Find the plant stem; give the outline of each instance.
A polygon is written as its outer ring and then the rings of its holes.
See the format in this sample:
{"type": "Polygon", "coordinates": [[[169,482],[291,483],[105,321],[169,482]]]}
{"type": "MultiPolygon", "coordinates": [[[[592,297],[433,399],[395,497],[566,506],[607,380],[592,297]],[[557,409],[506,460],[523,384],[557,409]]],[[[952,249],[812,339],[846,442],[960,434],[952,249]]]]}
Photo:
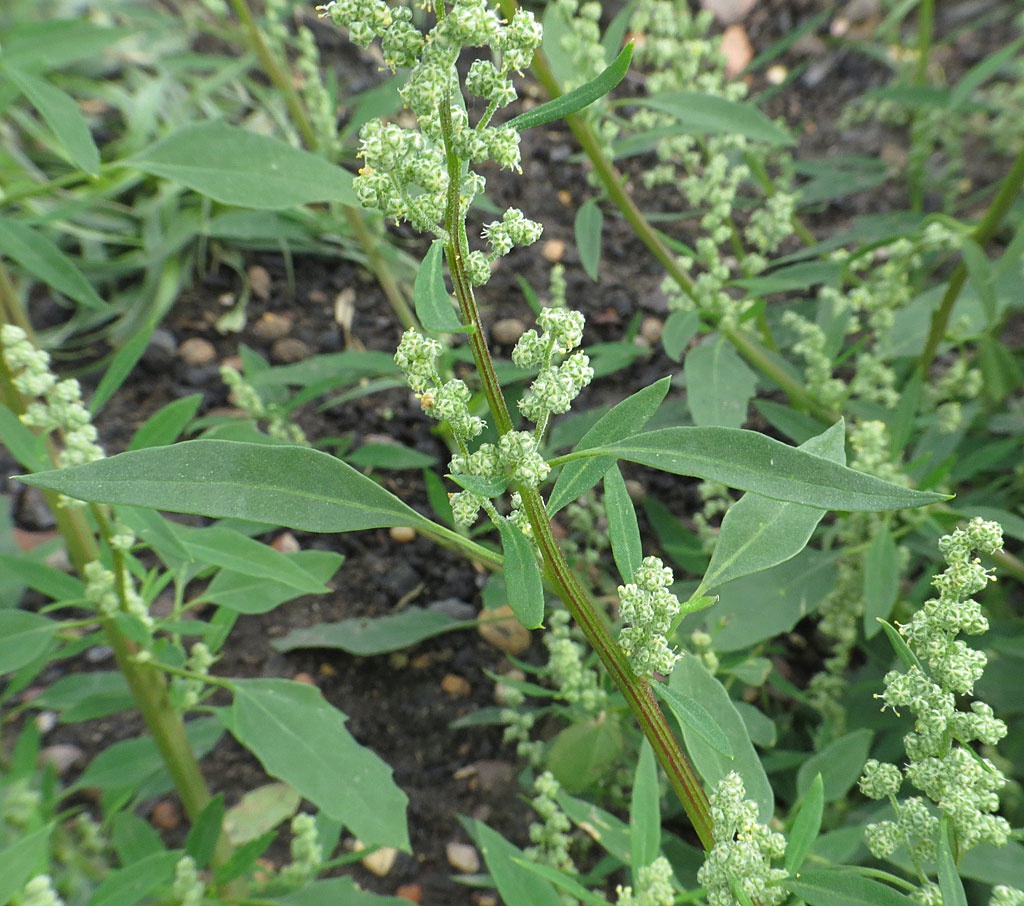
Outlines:
{"type": "MultiPolygon", "coordinates": [[[[695,770],[680,747],[655,698],[648,682],[635,674],[595,605],[569,566],[556,540],[540,494],[536,488],[522,486],[519,490],[542,556],[544,577],[562,600],[621,692],[654,751],[704,847],[708,850],[715,844],[709,802],[695,770]]],[[[468,250],[468,240],[460,198],[462,162],[451,146],[452,123],[449,95],[442,100],[440,112],[449,180],[446,207],[445,227],[447,232],[446,251],[453,287],[469,336],[475,363],[499,434],[504,435],[513,430],[513,423],[496,375],[472,288],[465,273],[464,257],[468,250]]]]}
{"type": "MultiPolygon", "coordinates": [[[[626,188],[624,177],[607,157],[596,134],[585,117],[579,114],[565,116],[565,121],[592,165],[595,173],[609,199],[616,207],[634,232],[684,294],[699,305],[692,280],[679,264],[656,230],[644,215],[626,188]]],[[[807,412],[824,423],[832,424],[839,416],[808,392],[799,378],[788,371],[755,339],[741,330],[715,325],[720,332],[750,364],[781,388],[794,408],[807,412]]],[[[558,98],[563,92],[543,53],[539,49],[535,54],[531,69],[539,82],[551,98],[558,98]]],[[[499,0],[499,6],[506,17],[511,18],[518,6],[517,0],[499,0]]]]}
{"type": "MultiPolygon", "coordinates": [[[[996,195],[982,219],[971,234],[972,240],[982,247],[990,241],[1019,195],[1024,184],[1024,149],[1018,155],[1000,186],[996,195]]],[[[938,308],[932,315],[929,333],[923,350],[918,360],[917,369],[922,376],[926,375],[932,364],[942,341],[946,335],[953,309],[968,276],[966,263],[962,260],[951,276],[938,308]]]]}

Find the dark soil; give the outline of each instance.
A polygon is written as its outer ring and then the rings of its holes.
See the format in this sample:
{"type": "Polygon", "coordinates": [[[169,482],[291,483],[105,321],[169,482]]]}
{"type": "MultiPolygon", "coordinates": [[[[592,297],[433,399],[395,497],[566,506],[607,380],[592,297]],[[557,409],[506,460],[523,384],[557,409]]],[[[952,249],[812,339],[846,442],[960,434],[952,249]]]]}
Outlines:
{"type": "MultiPolygon", "coordinates": [[[[384,879],[357,867],[360,884],[390,894],[403,884],[419,884],[427,906],[477,903],[481,894],[453,881],[445,844],[465,840],[455,815],[478,817],[521,846],[532,814],[521,798],[515,753],[501,743],[501,728],[448,729],[452,721],[494,704],[493,684],[484,671],[501,673],[511,666],[503,654],[470,631],[429,641],[403,654],[362,659],[324,650],[277,655],[268,643],[292,629],[335,620],[392,613],[399,607],[453,600],[476,609],[484,577],[454,555],[419,538],[401,544],[384,531],[335,536],[295,536],[301,546],[329,547],[347,557],[328,596],[300,600],[260,617],[241,617],[216,670],[228,676],[303,676],[347,715],[350,732],[393,766],[397,783],[410,796],[409,821],[414,855],[401,857],[384,879]]],[[[221,336],[212,325],[224,309],[218,297],[242,289],[236,274],[225,268],[202,276],[180,300],[163,327],[164,335],[104,412],[100,425],[108,451],[117,452],[145,418],[175,397],[201,391],[206,413],[228,404],[216,367],[245,343],[269,357],[268,347],[251,329],[267,310],[295,318],[289,335],[303,341],[312,353],[337,352],[346,341],[333,316],[333,300],[342,289],[355,288],[352,342],[363,348],[393,352],[402,331],[384,297],[365,272],[348,262],[299,257],[294,263],[294,295],[289,294],[285,262],[274,254],[252,253],[246,264],[263,266],[271,277],[270,297],[250,303],[248,327],[238,336],[221,336]],[[204,337],[216,346],[217,360],[204,367],[185,364],[175,353],[188,337],[204,337]]],[[[546,227],[540,245],[505,258],[481,299],[485,323],[503,317],[531,318],[515,280],[521,275],[544,296],[554,240],[563,241],[570,302],[589,317],[585,344],[619,340],[638,316],[666,317],[658,267],[621,221],[607,210],[601,280],[593,284],[581,270],[572,235],[576,208],[592,194],[581,166],[568,160],[576,149],[567,129],[555,127],[526,134],[522,178],[488,173],[489,197],[501,208],[513,202],[546,227]]],[[[772,100],[770,112],[788,120],[801,137],[801,155],[813,159],[841,152],[879,155],[886,144],[906,139],[875,126],[842,135],[834,125],[846,102],[889,78],[884,66],[850,50],[832,51],[823,42],[817,51],[798,46],[779,59],[792,68],[811,61],[814,77],[797,78],[772,100]]],[[[444,460],[444,448],[407,392],[395,391],[367,396],[323,412],[305,409],[298,419],[310,437],[350,436],[355,447],[372,435],[384,435],[444,460]]],[[[759,53],[826,6],[817,0],[763,0],[744,22],[759,53]]],[[[257,763],[228,738],[203,763],[212,788],[225,792],[228,805],[266,780],[257,763]]],[[[606,405],[679,368],[655,350],[648,350],[631,366],[603,380],[583,397],[583,405],[606,405]]],[[[814,229],[826,236],[854,214],[906,203],[889,189],[817,213],[814,229]]],[[[107,740],[137,731],[128,721],[121,726],[57,728],[46,742],[74,742],[90,753],[107,740]]],[[[425,513],[429,510],[418,472],[392,472],[384,479],[390,488],[425,513]]],[[[24,529],[47,528],[31,497],[9,484],[24,529]]],[[[686,490],[678,480],[659,480],[651,489],[682,515],[688,503],[686,490]]],[[[952,72],[977,62],[978,48],[965,39],[945,62],[952,72]]],[[[329,52],[357,72],[361,65],[351,49],[325,31],[329,52]]],[[[947,17],[968,3],[941,4],[947,17]]]]}

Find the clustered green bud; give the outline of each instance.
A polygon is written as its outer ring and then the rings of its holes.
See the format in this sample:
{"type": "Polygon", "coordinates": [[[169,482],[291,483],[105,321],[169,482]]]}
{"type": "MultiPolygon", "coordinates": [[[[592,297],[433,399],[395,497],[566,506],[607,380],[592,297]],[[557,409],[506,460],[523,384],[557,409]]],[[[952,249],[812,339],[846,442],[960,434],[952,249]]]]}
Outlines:
{"type": "MultiPolygon", "coordinates": [[[[195,677],[174,677],[172,681],[172,691],[175,704],[182,709],[194,708],[199,702],[205,685],[202,679],[195,677]]],[[[214,664],[217,659],[204,642],[197,642],[192,647],[188,658],[185,664],[185,669],[200,677],[208,675],[210,667],[214,664]]]]}
{"type": "Polygon", "coordinates": [[[1010,831],[1008,821],[995,814],[999,806],[998,792],[1007,778],[992,761],[973,751],[974,743],[993,747],[1007,734],[1006,726],[985,702],[971,701],[969,712],[957,708],[958,698],[969,696],[983,672],[988,658],[956,637],[961,633],[973,635],[985,632],[989,625],[974,596],[996,577],[974,554],[976,550],[991,555],[1003,545],[1000,525],[977,518],[939,541],[948,568],[932,582],[940,595],[928,601],[899,631],[923,666],[886,674],[883,698],[886,707],[910,709],[915,715],[914,730],[903,738],[909,762],[901,768],[872,761],[866,765],[860,789],[871,798],[889,798],[897,817],[868,826],[866,832],[869,848],[879,858],[891,856],[902,844],[919,860],[933,859],[940,820],[921,796],[897,801],[896,795],[904,778],[940,809],[949,822],[961,853],[983,842],[1005,845],[1010,831]]]}
{"type": "Polygon", "coordinates": [[[626,654],[635,673],[649,677],[654,673],[669,674],[680,655],[668,645],[667,636],[681,610],[679,599],[668,589],[674,580],[672,570],[664,565],[660,559],[654,556],[645,558],[635,574],[633,582],[618,588],[620,599],[620,616],[625,626],[619,631],[618,642],[626,654]]]}
{"type": "Polygon", "coordinates": [[[88,410],[83,404],[80,385],[76,379],[59,380],[50,369],[50,357],[45,351],[37,349],[29,340],[25,331],[15,325],[5,324],[0,330],[0,343],[5,361],[12,374],[14,387],[26,397],[36,397],[35,401],[29,403],[21,420],[26,425],[47,431],[60,430],[65,448],[59,454],[58,464],[61,468],[95,461],[104,458],[104,452],[97,442],[98,435],[88,410]]]}
{"type": "Polygon", "coordinates": [[[733,888],[738,888],[749,901],[771,906],[785,902],[789,892],[773,883],[788,876],[784,870],[771,867],[772,860],[785,856],[786,838],[757,822],[757,806],[746,797],[743,781],[739,774],[731,771],[719,784],[709,800],[716,842],[698,873],[698,881],[707,889],[707,906],[741,906],[733,888]]]}
{"type": "Polygon", "coordinates": [[[231,402],[254,420],[267,420],[267,433],[271,436],[287,442],[306,445],[309,441],[300,427],[288,421],[278,408],[266,405],[256,389],[248,382],[238,370],[229,365],[221,365],[220,376],[229,389],[231,402]]]}
{"type": "Polygon", "coordinates": [[[64,902],[54,888],[52,878],[48,875],[36,875],[25,885],[21,902],[23,906],[64,906],[64,902]]]}
{"type": "Polygon", "coordinates": [[[576,869],[569,851],[572,840],[569,834],[571,822],[559,805],[556,799],[562,788],[551,772],[545,771],[536,778],[533,785],[537,794],[530,802],[542,821],[531,823],[529,830],[530,841],[534,844],[525,851],[526,856],[537,863],[549,865],[558,870],[576,874],[576,869]]]}
{"type": "Polygon", "coordinates": [[[600,686],[597,672],[584,666],[583,660],[584,648],[570,636],[568,611],[556,610],[549,616],[548,630],[543,639],[550,655],[543,673],[558,690],[560,696],[571,705],[577,705],[589,714],[597,714],[604,710],[607,704],[607,693],[600,686]]]}
{"type": "Polygon", "coordinates": [[[555,365],[555,359],[568,353],[581,343],[584,321],[583,314],[563,308],[544,308],[537,317],[542,334],[532,329],[525,332],[513,349],[512,358],[515,364],[523,368],[539,367],[538,375],[519,402],[519,407],[525,416],[539,425],[544,425],[551,415],[568,411],[574,399],[593,379],[594,371],[586,354],[577,351],[555,365]]]}
{"type": "Polygon", "coordinates": [[[148,629],[152,629],[154,622],[143,599],[138,593],[132,581],[128,579],[119,587],[115,573],[107,568],[99,561],[91,561],[85,565],[83,572],[86,580],[85,596],[101,616],[112,617],[122,611],[135,617],[148,629]]]}
{"type": "Polygon", "coordinates": [[[292,862],[283,868],[281,874],[284,879],[297,883],[303,883],[316,876],[323,864],[323,849],[320,843],[315,817],[306,813],[298,813],[291,821],[292,840],[290,846],[292,862]]]}
{"type": "Polygon", "coordinates": [[[617,898],[617,906],[672,906],[675,901],[675,893],[671,881],[673,873],[671,863],[663,856],[658,856],[654,861],[636,871],[636,891],[631,887],[618,886],[616,890],[617,898]]]}
{"type": "Polygon", "coordinates": [[[172,893],[178,906],[200,906],[205,896],[206,886],[199,874],[196,862],[192,857],[185,855],[176,863],[174,878],[172,886],[172,893]]]}

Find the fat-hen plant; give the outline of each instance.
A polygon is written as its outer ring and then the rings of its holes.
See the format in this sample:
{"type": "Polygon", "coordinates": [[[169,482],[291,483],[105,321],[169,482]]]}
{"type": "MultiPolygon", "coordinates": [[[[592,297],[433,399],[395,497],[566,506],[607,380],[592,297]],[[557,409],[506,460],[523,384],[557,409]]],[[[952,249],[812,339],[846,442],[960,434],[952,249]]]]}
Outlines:
{"type": "MultiPolygon", "coordinates": [[[[54,601],[42,611],[0,609],[0,668],[13,675],[3,695],[12,701],[53,658],[73,656],[103,631],[119,666],[91,696],[47,689],[52,707],[99,717],[135,703],[150,736],[109,748],[79,781],[102,789],[103,829],[63,823],[52,775],[37,771],[38,733],[23,730],[4,780],[0,892],[19,905],[48,903],[97,902],[240,903],[373,902],[347,880],[320,877],[351,857],[333,855],[343,829],[362,844],[409,848],[403,797],[380,760],[357,745],[316,690],[297,682],[224,678],[214,669],[238,613],[262,613],[300,594],[322,591],[341,559],[315,550],[287,556],[251,537],[274,525],[325,533],[405,526],[504,576],[504,596],[526,628],[546,625],[547,665],[500,679],[504,708],[494,715],[534,774],[532,847],[522,852],[480,821],[464,822],[508,906],[582,901],[637,906],[701,900],[711,906],[967,903],[959,873],[992,883],[994,870],[970,863],[972,846],[1008,843],[1009,824],[996,814],[1002,777],[994,748],[1007,730],[985,703],[956,708],[981,680],[985,657],[954,637],[986,628],[976,595],[991,577],[974,550],[1016,570],[993,525],[976,520],[939,542],[951,568],[937,581],[940,597],[884,632],[906,670],[886,677],[885,705],[914,713],[905,766],[869,760],[870,730],[843,732],[851,696],[839,702],[861,622],[891,613],[899,595],[900,542],[921,526],[937,538],[935,518],[894,512],[948,500],[947,439],[965,435],[977,386],[968,363],[945,363],[927,391],[923,379],[947,333],[956,291],[939,305],[904,406],[896,390],[902,375],[874,345],[913,294],[911,273],[956,250],[969,231],[934,221],[909,238],[834,259],[816,304],[776,318],[752,287],[787,236],[810,237],[796,219],[783,131],[739,104],[743,89],[728,83],[684,3],[631,3],[600,38],[600,4],[550,3],[547,13],[574,91],[508,120],[517,75],[531,65],[553,96],[562,93],[543,56],[538,19],[512,2],[438,1],[421,10],[380,0],[335,0],[320,9],[364,48],[377,42],[386,67],[403,75],[400,96],[412,114],[394,123],[372,118],[359,131],[360,174],[331,167],[332,201],[358,201],[433,238],[415,283],[415,316],[391,300],[405,329],[394,362],[449,446],[447,520],[428,518],[343,461],[313,448],[260,389],[275,386],[250,355],[244,372],[223,372],[237,406],[266,425],[276,444],[207,439],[175,443],[195,414],[196,400],[156,416],[137,433],[130,451],[106,458],[77,383],[53,376],[10,287],[0,283],[5,315],[0,383],[5,443],[53,506],[77,579],[36,560],[17,561],[17,579],[54,601]],[[514,347],[515,405],[496,365],[476,298],[501,258],[540,239],[542,227],[515,207],[470,228],[486,188],[480,164],[519,171],[521,132],[565,116],[594,165],[594,178],[666,269],[673,319],[664,346],[678,355],[703,324],[719,333],[688,353],[684,367],[696,426],[673,424],[667,377],[633,394],[577,432],[556,456],[551,429],[596,376],[583,315],[568,306],[563,280],[514,347]],[[715,622],[715,597],[751,580],[745,595],[767,611],[757,592],[765,569],[794,569],[788,596],[801,613],[816,570],[840,579],[824,619],[837,644],[812,704],[827,717],[817,751],[790,783],[753,748],[776,743],[760,712],[728,690],[763,688],[773,663],[725,640],[747,626],[715,622]],[[633,48],[617,48],[632,16],[639,62],[655,68],[634,126],[659,156],[647,183],[664,186],[688,169],[683,195],[702,215],[693,249],[673,251],[638,210],[610,161],[623,134],[614,104],[583,112],[621,81],[633,48]],[[222,797],[208,790],[197,761],[226,729],[290,790],[271,827],[232,838],[222,797]],[[703,544],[692,544],[651,500],[643,505],[665,551],[699,581],[686,583],[646,548],[619,460],[704,480],[703,544]],[[617,589],[611,608],[593,596],[566,556],[551,519],[601,483],[617,589]],[[766,409],[799,448],[741,428],[716,362],[741,374],[743,410],[755,384],[733,348],[803,411],[766,409]],[[141,831],[131,805],[174,782],[192,826],[184,848],[168,850],[141,831]],[[910,437],[919,411],[928,431],[917,469],[899,469],[886,434],[910,437]],[[860,823],[873,856],[898,862],[900,845],[910,852],[910,879],[869,866],[847,841],[860,823]],[[863,771],[862,792],[890,803],[839,829],[843,797],[863,771]],[[273,872],[255,862],[289,819],[292,861],[273,872]],[[857,338],[851,381],[838,381],[835,360],[845,337],[857,338]],[[743,224],[736,210],[751,182],[759,184],[767,202],[743,224]],[[162,517],[156,509],[232,521],[193,529],[162,517]],[[139,760],[154,767],[142,782],[119,785],[119,771],[139,760]],[[778,337],[788,336],[803,374],[780,361],[778,337]],[[629,820],[579,797],[598,788],[629,820]],[[854,409],[853,466],[846,467],[846,408],[854,409]],[[58,827],[90,861],[57,853],[58,827]],[[551,741],[532,733],[552,720],[567,725],[551,741]],[[692,107],[698,128],[671,131],[692,107]],[[729,112],[743,128],[706,127],[729,112]],[[157,596],[174,601],[169,617],[154,614],[157,596]],[[904,780],[928,798],[898,798],[904,780]],[[475,367],[454,375],[455,357],[475,367]],[[804,549],[815,532],[824,549],[804,549]]],[[[232,3],[303,144],[337,159],[329,92],[310,84],[316,61],[310,30],[299,29],[300,93],[279,65],[290,43],[278,3],[262,33],[241,0],[232,3]]],[[[407,643],[460,626],[411,608],[396,617],[407,643]]],[[[304,203],[298,170],[311,161],[254,144],[280,167],[296,169],[274,203],[304,203]]],[[[1006,190],[970,241],[982,245],[1005,213],[1006,190]]],[[[992,906],[1024,901],[1013,884],[994,889],[992,906]]],[[[181,142],[147,157],[180,165],[181,142]]],[[[599,222],[592,207],[576,221],[581,239],[599,222]]],[[[224,141],[243,147],[236,131],[217,126],[224,141]]],[[[241,179],[250,168],[218,151],[241,179]]]]}

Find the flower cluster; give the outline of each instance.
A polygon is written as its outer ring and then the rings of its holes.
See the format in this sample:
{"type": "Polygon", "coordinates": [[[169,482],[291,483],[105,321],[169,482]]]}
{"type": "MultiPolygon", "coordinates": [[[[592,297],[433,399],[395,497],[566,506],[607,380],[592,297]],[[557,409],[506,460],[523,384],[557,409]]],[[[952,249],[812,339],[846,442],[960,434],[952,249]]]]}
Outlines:
{"type": "Polygon", "coordinates": [[[209,673],[209,669],[217,659],[204,642],[197,642],[192,646],[189,656],[184,665],[186,670],[198,676],[194,677],[174,677],[172,681],[172,699],[176,706],[185,710],[195,707],[199,702],[205,685],[202,679],[196,678],[205,676],[209,673]]]}
{"type": "Polygon", "coordinates": [[[66,467],[94,461],[104,458],[104,451],[97,443],[97,432],[91,421],[91,415],[82,402],[80,385],[76,379],[58,380],[51,370],[49,355],[32,344],[24,330],[14,325],[7,324],[0,328],[0,343],[5,361],[12,374],[14,387],[26,397],[36,397],[35,401],[29,403],[21,420],[26,425],[48,431],[59,430],[63,436],[64,447],[59,456],[59,467],[66,467]]]}
{"type": "Polygon", "coordinates": [[[710,799],[711,812],[716,842],[698,873],[698,881],[707,889],[707,906],[738,906],[742,901],[736,896],[735,887],[750,901],[767,906],[782,903],[788,898],[788,892],[780,886],[772,886],[774,882],[786,877],[786,871],[770,867],[772,860],[780,858],[785,854],[786,840],[781,834],[773,832],[757,821],[757,806],[747,799],[742,778],[733,771],[721,780],[710,799]]]}
{"type": "MultiPolygon", "coordinates": [[[[360,154],[365,163],[354,184],[361,203],[399,221],[408,220],[418,229],[443,237],[450,179],[456,171],[449,166],[451,154],[461,162],[479,163],[491,159],[504,169],[520,169],[519,134],[507,125],[490,126],[495,111],[517,99],[509,75],[528,66],[541,39],[541,27],[531,12],[519,9],[508,23],[484,0],[455,0],[428,33],[422,34],[412,21],[412,10],[404,6],[391,7],[383,0],[335,0],[319,8],[337,24],[347,27],[354,43],[366,46],[379,37],[386,66],[392,69],[412,69],[400,93],[407,107],[416,115],[417,131],[375,121],[366,124],[360,132],[360,154]],[[488,48],[490,55],[473,61],[465,81],[465,93],[485,101],[485,112],[471,125],[466,105],[452,101],[460,93],[456,63],[464,47],[488,48]]],[[[458,196],[461,216],[484,185],[483,177],[469,169],[459,176],[458,196]]],[[[528,233],[540,235],[535,224],[528,233]]]]}
{"type": "Polygon", "coordinates": [[[182,906],[200,906],[204,900],[206,889],[205,883],[199,874],[197,864],[191,856],[185,855],[176,863],[172,891],[176,903],[182,906]]]}
{"type": "Polygon", "coordinates": [[[568,411],[573,401],[595,376],[588,356],[582,352],[574,352],[556,365],[554,360],[569,353],[578,346],[582,339],[584,320],[582,313],[562,308],[543,308],[538,316],[539,335],[535,329],[526,331],[513,349],[512,358],[515,364],[523,368],[539,367],[538,375],[519,402],[519,407],[526,417],[540,426],[545,425],[550,416],[568,411]]]}
{"type": "Polygon", "coordinates": [[[635,673],[648,677],[657,672],[663,674],[670,673],[680,655],[668,645],[667,637],[681,609],[678,599],[669,589],[673,581],[672,569],[664,566],[660,558],[646,557],[635,573],[633,582],[618,588],[620,599],[620,616],[624,624],[618,636],[619,645],[626,654],[635,673]]]}
{"type": "Polygon", "coordinates": [[[35,876],[25,885],[21,902],[23,906],[64,906],[64,902],[54,888],[52,878],[46,874],[35,876]]]}
{"type": "Polygon", "coordinates": [[[304,883],[317,875],[323,864],[323,848],[320,842],[316,821],[312,815],[305,813],[299,813],[291,821],[292,838],[290,848],[292,862],[284,867],[281,873],[283,878],[294,883],[304,883]]]}
{"type": "Polygon", "coordinates": [[[154,622],[143,599],[138,593],[132,581],[128,580],[119,589],[116,575],[99,561],[91,561],[84,566],[84,576],[86,580],[85,596],[101,616],[110,617],[120,612],[125,612],[135,617],[148,629],[152,629],[154,622]]]}
{"type": "Polygon", "coordinates": [[[950,823],[960,853],[980,843],[1005,844],[1010,828],[1006,820],[995,814],[999,806],[998,791],[1006,782],[1003,774],[992,761],[975,753],[972,743],[995,746],[1008,730],[985,702],[973,701],[968,712],[957,708],[957,697],[970,695],[985,666],[987,657],[956,638],[960,633],[981,634],[989,627],[978,602],[971,598],[995,578],[975,555],[975,551],[992,554],[1001,548],[1002,536],[1000,525],[977,518],[939,541],[948,568],[933,581],[940,597],[928,601],[900,631],[918,662],[905,672],[891,671],[885,678],[885,690],[881,697],[887,707],[908,709],[915,714],[914,730],[903,738],[909,762],[902,768],[869,760],[861,780],[861,790],[871,798],[888,798],[896,811],[896,821],[886,820],[867,827],[868,846],[878,858],[887,857],[905,844],[916,859],[933,859],[939,820],[922,797],[895,799],[904,778],[939,808],[950,823]]]}
{"type": "Polygon", "coordinates": [[[221,365],[219,374],[230,391],[230,401],[254,420],[265,420],[267,424],[267,433],[272,437],[292,443],[308,445],[308,440],[300,427],[288,421],[284,414],[276,407],[265,404],[258,392],[243,376],[238,370],[229,365],[221,365]]]}
{"type": "Polygon", "coordinates": [[[607,704],[607,693],[600,686],[599,676],[595,670],[585,667],[583,663],[583,647],[570,637],[568,611],[558,610],[551,614],[548,622],[549,632],[544,635],[544,642],[550,655],[544,673],[558,690],[560,696],[571,705],[577,705],[589,714],[595,715],[604,710],[607,704]]]}
{"type": "Polygon", "coordinates": [[[671,881],[673,873],[671,863],[663,856],[659,856],[648,865],[640,867],[635,873],[637,889],[635,893],[633,888],[618,886],[616,890],[617,898],[617,906],[671,906],[675,901],[675,893],[671,881]]]}
{"type": "Polygon", "coordinates": [[[543,822],[532,822],[528,832],[533,845],[524,852],[530,860],[576,875],[576,868],[569,852],[571,821],[555,800],[562,788],[550,771],[543,771],[534,781],[533,786],[537,794],[530,802],[543,822]]]}

